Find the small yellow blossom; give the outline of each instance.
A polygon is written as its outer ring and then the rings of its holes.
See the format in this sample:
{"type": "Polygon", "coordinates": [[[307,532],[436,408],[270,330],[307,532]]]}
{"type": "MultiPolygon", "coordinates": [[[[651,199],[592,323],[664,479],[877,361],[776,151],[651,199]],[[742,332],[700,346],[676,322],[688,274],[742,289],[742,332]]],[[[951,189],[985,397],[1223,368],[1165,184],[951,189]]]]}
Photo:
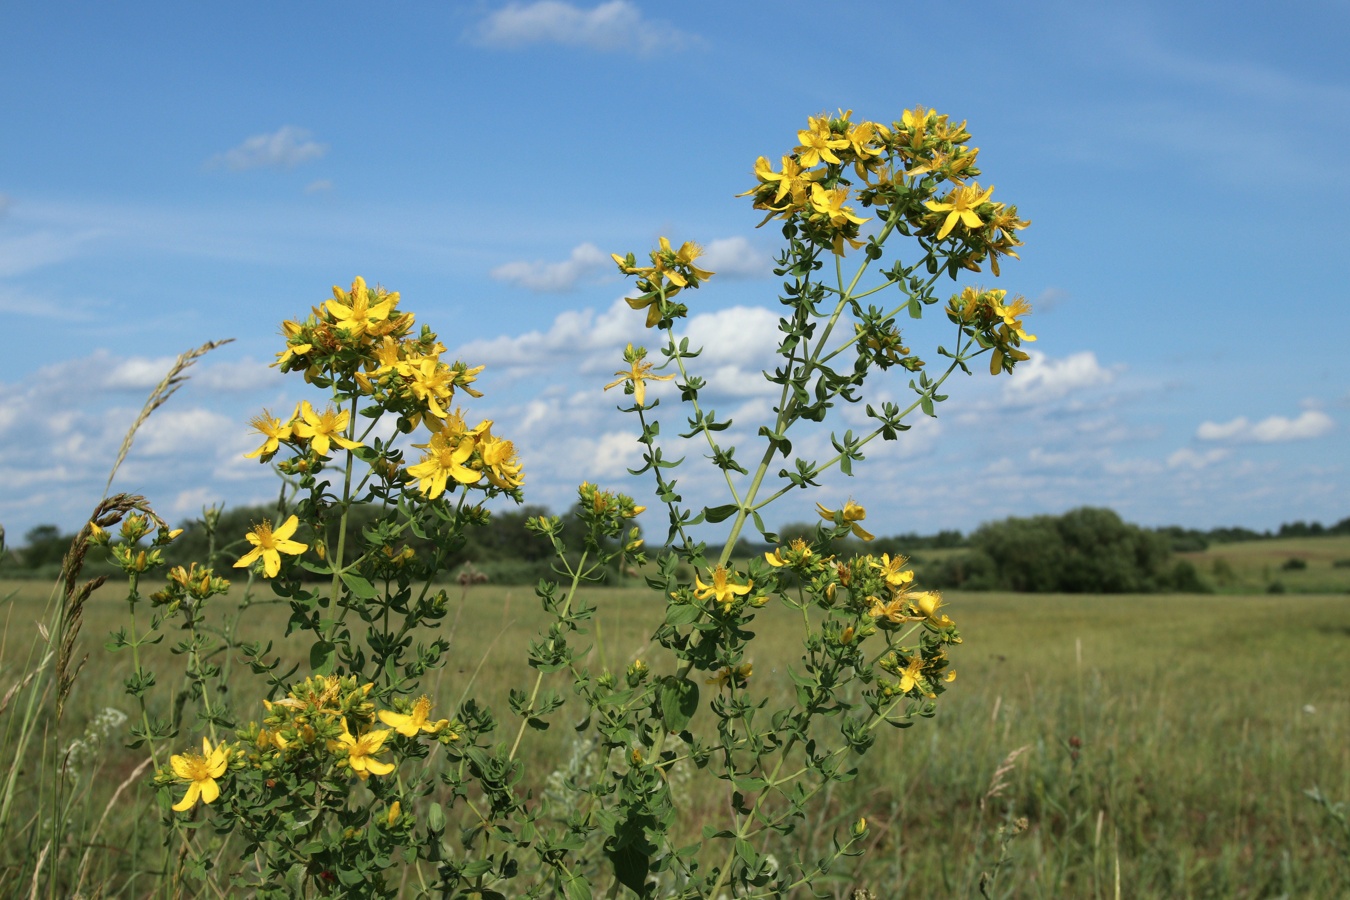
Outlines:
{"type": "Polygon", "coordinates": [[[405,714],[382,709],[378,714],[379,720],[405,736],[412,737],[421,732],[435,734],[448,725],[448,720],[429,721],[431,702],[428,696],[423,695],[414,703],[411,713],[405,714]]]}
{"type": "Polygon", "coordinates": [[[913,571],[902,569],[908,560],[903,556],[898,555],[893,558],[884,553],[880,561],[873,560],[868,565],[880,571],[888,584],[893,587],[898,587],[911,583],[914,577],[913,571]]]}
{"type": "Polygon", "coordinates": [[[825,218],[835,227],[842,227],[850,223],[860,225],[870,220],[853,215],[852,207],[842,205],[848,198],[848,188],[838,187],[828,191],[817,184],[812,184],[811,189],[811,204],[814,211],[825,218]]]}
{"type": "Polygon", "coordinates": [[[448,427],[434,435],[427,445],[414,445],[428,450],[420,462],[407,468],[408,474],[418,480],[417,489],[430,499],[435,499],[443,494],[450,479],[462,484],[474,484],[481,479],[483,472],[464,466],[474,452],[475,438],[467,434],[453,443],[448,427]]]}
{"type": "Polygon", "coordinates": [[[753,672],[753,664],[741,664],[734,668],[724,667],[714,676],[705,680],[705,684],[714,684],[721,688],[730,683],[737,687],[744,688],[753,672]]]}
{"type": "Polygon", "coordinates": [[[223,743],[212,748],[208,739],[203,737],[201,755],[190,752],[179,755],[170,755],[170,765],[177,778],[188,783],[185,796],[171,808],[179,812],[187,811],[194,806],[199,799],[205,804],[210,804],[219,797],[220,791],[216,780],[225,774],[230,749],[223,743]]]}
{"type": "Polygon", "coordinates": [[[943,201],[926,201],[925,206],[931,211],[948,213],[937,235],[938,240],[944,239],[958,222],[969,229],[979,228],[984,223],[975,211],[980,205],[990,200],[994,189],[992,186],[982,191],[978,183],[954,188],[943,201]]]}
{"type": "Polygon", "coordinates": [[[387,294],[377,291],[372,303],[372,292],[367,287],[364,279],[357,276],[349,293],[336,286],[333,289],[334,299],[325,302],[325,308],[337,327],[347,332],[353,340],[361,340],[365,335],[379,327],[380,323],[387,319],[400,299],[397,293],[387,294]]]}
{"type": "Polygon", "coordinates": [[[280,526],[273,531],[270,520],[264,520],[244,536],[254,547],[235,563],[233,567],[246,567],[259,558],[263,560],[265,577],[276,577],[279,572],[281,564],[280,554],[299,555],[307,550],[307,545],[290,539],[298,527],[298,519],[296,515],[292,515],[280,526]]]}
{"type": "Polygon", "coordinates": [[[822,161],[839,165],[840,159],[833,151],[849,147],[850,143],[847,138],[834,136],[831,130],[828,116],[823,114],[820,117],[808,117],[808,129],[797,132],[801,145],[795,149],[802,166],[809,168],[817,165],[822,161]]]}
{"type": "Polygon", "coordinates": [[[951,627],[955,623],[944,613],[940,615],[939,610],[943,603],[940,593],[934,591],[922,591],[910,595],[910,601],[919,612],[931,623],[935,626],[941,628],[951,627]]]}
{"type": "Polygon", "coordinates": [[[900,673],[901,679],[899,689],[901,693],[907,693],[919,684],[922,673],[923,659],[917,655],[911,657],[905,670],[900,673]]]}
{"type": "Polygon", "coordinates": [[[269,458],[278,451],[280,442],[290,440],[293,426],[289,423],[283,423],[280,419],[273,417],[269,411],[264,409],[260,415],[253,417],[250,421],[250,426],[266,437],[264,444],[255,451],[245,454],[245,458],[255,458],[260,457],[269,458]]]}
{"type": "Polygon", "coordinates": [[[390,732],[386,730],[371,730],[356,738],[350,734],[345,717],[343,723],[343,733],[331,745],[333,749],[346,748],[348,765],[363,781],[370,775],[385,775],[394,771],[396,765],[375,759],[375,755],[383,751],[385,742],[390,732]]]}
{"type": "Polygon", "coordinates": [[[332,442],[344,449],[351,450],[362,446],[361,443],[348,439],[341,434],[349,425],[350,415],[347,409],[339,412],[330,407],[326,408],[322,414],[316,412],[309,401],[303,401],[299,410],[300,421],[294,423],[293,433],[296,437],[308,439],[315,453],[321,456],[327,456],[332,442]]]}
{"type": "Polygon", "coordinates": [[[744,585],[737,584],[729,580],[730,574],[724,566],[718,565],[712,572],[712,584],[708,585],[701,582],[696,574],[695,581],[695,597],[700,600],[713,599],[717,602],[723,604],[723,612],[727,611],[735,601],[736,597],[748,594],[753,586],[753,581],[744,585]]]}
{"type": "MultiPolygon", "coordinates": [[[[674,374],[662,375],[651,374],[652,364],[641,358],[633,358],[630,371],[620,370],[613,373],[622,377],[606,385],[604,391],[628,382],[633,384],[633,395],[636,405],[640,407],[645,406],[646,381],[669,381],[674,379],[674,374]]],[[[634,356],[631,342],[627,347],[626,357],[634,356]]]]}
{"type": "Polygon", "coordinates": [[[874,540],[874,535],[868,532],[858,523],[866,518],[866,511],[862,506],[855,503],[850,499],[842,511],[829,510],[817,502],[817,510],[821,518],[831,521],[836,521],[836,516],[842,513],[843,524],[850,524],[852,533],[864,541],[874,540]]]}

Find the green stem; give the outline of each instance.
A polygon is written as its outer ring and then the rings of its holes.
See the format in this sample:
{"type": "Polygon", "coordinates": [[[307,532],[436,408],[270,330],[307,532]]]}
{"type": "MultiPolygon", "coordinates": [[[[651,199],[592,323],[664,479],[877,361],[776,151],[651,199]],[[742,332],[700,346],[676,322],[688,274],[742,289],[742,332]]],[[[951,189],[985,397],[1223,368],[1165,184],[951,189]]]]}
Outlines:
{"type": "MultiPolygon", "coordinates": [[[[568,567],[572,576],[572,581],[561,611],[559,617],[564,618],[570,613],[570,609],[583,574],[589,550],[584,550],[575,568],[568,567]]],[[[529,720],[528,714],[522,719],[508,756],[508,761],[514,760],[529,720]]],[[[537,672],[536,679],[527,706],[528,711],[532,711],[541,688],[543,678],[545,673],[541,670],[537,672]]],[[[552,650],[556,642],[551,637],[548,643],[548,649],[552,650]]]]}

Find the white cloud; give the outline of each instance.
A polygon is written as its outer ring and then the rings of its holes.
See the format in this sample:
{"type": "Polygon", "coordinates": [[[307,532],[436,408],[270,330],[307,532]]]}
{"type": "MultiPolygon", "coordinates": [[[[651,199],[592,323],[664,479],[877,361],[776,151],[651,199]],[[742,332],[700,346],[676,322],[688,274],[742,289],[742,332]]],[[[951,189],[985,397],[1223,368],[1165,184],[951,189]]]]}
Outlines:
{"type": "Polygon", "coordinates": [[[1231,455],[1231,451],[1223,448],[1216,448],[1203,452],[1198,452],[1190,448],[1181,448],[1170,455],[1167,460],[1168,468],[1187,468],[1197,470],[1205,468],[1222,461],[1231,455]]]}
{"type": "Polygon", "coordinates": [[[249,357],[241,360],[217,363],[199,363],[190,373],[193,385],[199,389],[223,392],[247,392],[278,387],[283,381],[279,370],[249,357]]]}
{"type": "Polygon", "coordinates": [[[308,184],[305,188],[305,193],[310,194],[328,192],[334,188],[333,182],[328,179],[318,179],[308,184]]]}
{"type": "Polygon", "coordinates": [[[568,259],[561,262],[547,262],[539,260],[531,262],[517,261],[504,264],[491,270],[490,274],[492,278],[539,292],[565,292],[574,289],[579,282],[613,265],[611,258],[592,243],[583,243],[572,250],[568,259]]]}
{"type": "Polygon", "coordinates": [[[5,194],[0,193],[0,218],[3,218],[7,213],[12,204],[12,198],[5,194]]]}
{"type": "Polygon", "coordinates": [[[161,382],[175,362],[175,357],[150,358],[142,357],[131,357],[111,364],[102,377],[102,386],[107,389],[116,390],[149,391],[161,382]]]}
{"type": "Polygon", "coordinates": [[[286,124],[273,133],[255,135],[246,139],[238,146],[211,158],[206,165],[211,168],[223,167],[235,171],[259,168],[292,168],[301,163],[320,158],[326,154],[329,146],[310,140],[310,131],[286,124]]]}
{"type": "MultiPolygon", "coordinates": [[[[519,335],[508,335],[473,341],[455,350],[455,357],[475,365],[487,365],[490,372],[497,367],[515,370],[517,374],[530,370],[555,369],[565,361],[583,365],[588,360],[597,360],[605,348],[622,348],[628,340],[641,339],[642,318],[619,299],[601,316],[591,309],[559,313],[547,331],[532,331],[519,335]]],[[[587,368],[606,369],[623,361],[616,352],[587,368]]]]}
{"type": "Polygon", "coordinates": [[[485,46],[512,48],[533,44],[550,43],[603,51],[622,51],[645,54],[666,50],[678,50],[698,42],[697,38],[664,22],[645,19],[639,9],[627,0],[608,0],[591,9],[585,9],[561,0],[538,0],[532,3],[512,3],[487,17],[478,30],[478,41],[485,46]]]}
{"type": "Polygon", "coordinates": [[[206,455],[214,457],[221,448],[241,443],[241,424],[229,417],[202,407],[173,409],[165,407],[158,410],[142,424],[135,437],[134,451],[142,456],[160,457],[200,455],[206,450],[206,455]]]}
{"type": "Polygon", "coordinates": [[[1293,420],[1280,416],[1272,416],[1253,424],[1245,417],[1239,417],[1225,423],[1203,422],[1196,431],[1197,439],[1209,441],[1225,441],[1235,443],[1279,443],[1317,438],[1329,433],[1334,427],[1334,419],[1317,409],[1308,409],[1293,420]]]}
{"type": "Polygon", "coordinates": [[[754,247],[745,237],[737,236],[710,241],[704,248],[704,253],[697,261],[698,267],[713,271],[719,279],[756,278],[771,275],[773,268],[773,260],[768,254],[754,247]]]}
{"type": "Polygon", "coordinates": [[[1100,366],[1094,352],[1085,351],[1057,360],[1051,360],[1043,354],[1031,354],[1029,359],[1019,364],[1004,385],[1003,394],[1005,403],[1016,405],[1039,405],[1093,387],[1108,384],[1114,380],[1117,372],[1100,366]]]}

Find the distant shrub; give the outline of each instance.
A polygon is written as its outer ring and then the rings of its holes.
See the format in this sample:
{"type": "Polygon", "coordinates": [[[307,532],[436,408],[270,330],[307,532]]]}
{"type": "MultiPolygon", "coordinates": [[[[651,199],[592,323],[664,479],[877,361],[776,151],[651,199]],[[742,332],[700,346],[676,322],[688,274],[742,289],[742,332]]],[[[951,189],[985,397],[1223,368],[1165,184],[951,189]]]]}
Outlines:
{"type": "Polygon", "coordinates": [[[1269,584],[1267,588],[1267,593],[1274,594],[1281,594],[1286,593],[1286,588],[1282,582],[1277,579],[1269,584]]]}
{"type": "Polygon", "coordinates": [[[1350,558],[1341,559],[1336,560],[1331,564],[1335,568],[1350,568],[1350,558]]]}
{"type": "Polygon", "coordinates": [[[1213,588],[1201,576],[1199,572],[1191,562],[1186,560],[1178,560],[1172,568],[1168,578],[1170,589],[1180,593],[1213,593],[1213,588]]]}
{"type": "Polygon", "coordinates": [[[1232,583],[1236,580],[1236,574],[1230,562],[1225,557],[1218,557],[1214,559],[1211,568],[1211,573],[1214,579],[1221,585],[1228,585],[1232,583]]]}
{"type": "Polygon", "coordinates": [[[1279,567],[1284,571],[1294,571],[1307,569],[1307,561],[1300,558],[1289,558],[1279,567]]]}

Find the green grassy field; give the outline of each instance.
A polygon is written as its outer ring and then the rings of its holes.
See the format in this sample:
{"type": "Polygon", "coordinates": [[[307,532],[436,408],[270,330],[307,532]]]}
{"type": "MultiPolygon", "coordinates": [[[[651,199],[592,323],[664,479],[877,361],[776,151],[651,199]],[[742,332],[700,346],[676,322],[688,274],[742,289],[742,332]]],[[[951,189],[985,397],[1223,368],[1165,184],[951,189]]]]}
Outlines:
{"type": "MultiPolygon", "coordinates": [[[[815,819],[790,840],[824,849],[833,829],[863,814],[871,824],[871,853],[834,871],[835,897],[864,885],[881,897],[976,896],[978,878],[997,858],[996,828],[1024,815],[1030,828],[1012,840],[994,897],[1333,897],[1350,895],[1350,871],[1335,842],[1338,835],[1303,791],[1316,785],[1335,800],[1350,800],[1350,598],[1343,595],[1083,596],[952,594],[948,602],[966,640],[953,654],[958,676],[935,719],[882,736],[853,781],[831,794],[815,819]],[[993,790],[1000,762],[1024,749],[993,790]]],[[[485,699],[507,720],[506,691],[529,682],[522,649],[543,618],[530,590],[479,586],[453,605],[445,627],[453,642],[452,661],[430,685],[442,710],[470,691],[485,699]]],[[[145,896],[152,886],[147,867],[159,843],[147,789],[138,782],[119,797],[99,840],[98,875],[110,895],[145,896]]],[[[102,649],[104,635],[124,622],[125,608],[110,584],[88,605],[82,643],[91,656],[73,694],[63,731],[73,738],[106,706],[131,711],[121,688],[128,662],[102,649]]],[[[638,655],[661,665],[645,642],[662,604],[642,589],[602,589],[590,594],[600,611],[592,641],[591,665],[619,670],[638,655]]],[[[6,627],[0,662],[0,688],[18,679],[47,594],[45,585],[0,582],[6,627]]],[[[787,692],[795,621],[770,605],[759,616],[752,685],[765,692],[787,692]]],[[[126,726],[106,738],[94,764],[101,768],[81,806],[96,818],[141,757],[121,748],[126,726]]],[[[530,733],[525,761],[539,780],[568,753],[570,728],[530,733]]],[[[716,783],[683,797],[691,834],[726,801],[716,783]]],[[[242,623],[248,636],[279,639],[287,614],[278,606],[253,607],[242,623]]],[[[243,718],[258,708],[259,686],[238,666],[231,680],[231,701],[243,718]]],[[[34,833],[29,847],[5,847],[4,863],[38,852],[41,835],[34,833]]],[[[153,663],[167,677],[169,638],[153,663]]],[[[1277,566],[1299,541],[1271,555],[1277,566]]],[[[299,661],[307,647],[286,651],[299,661]]]]}
{"type": "Polygon", "coordinates": [[[1350,593],[1350,536],[1287,538],[1210,545],[1204,552],[1177,554],[1181,558],[1189,559],[1204,577],[1222,591],[1241,592],[1258,592],[1270,590],[1273,584],[1289,592],[1312,593],[1350,593]]]}

